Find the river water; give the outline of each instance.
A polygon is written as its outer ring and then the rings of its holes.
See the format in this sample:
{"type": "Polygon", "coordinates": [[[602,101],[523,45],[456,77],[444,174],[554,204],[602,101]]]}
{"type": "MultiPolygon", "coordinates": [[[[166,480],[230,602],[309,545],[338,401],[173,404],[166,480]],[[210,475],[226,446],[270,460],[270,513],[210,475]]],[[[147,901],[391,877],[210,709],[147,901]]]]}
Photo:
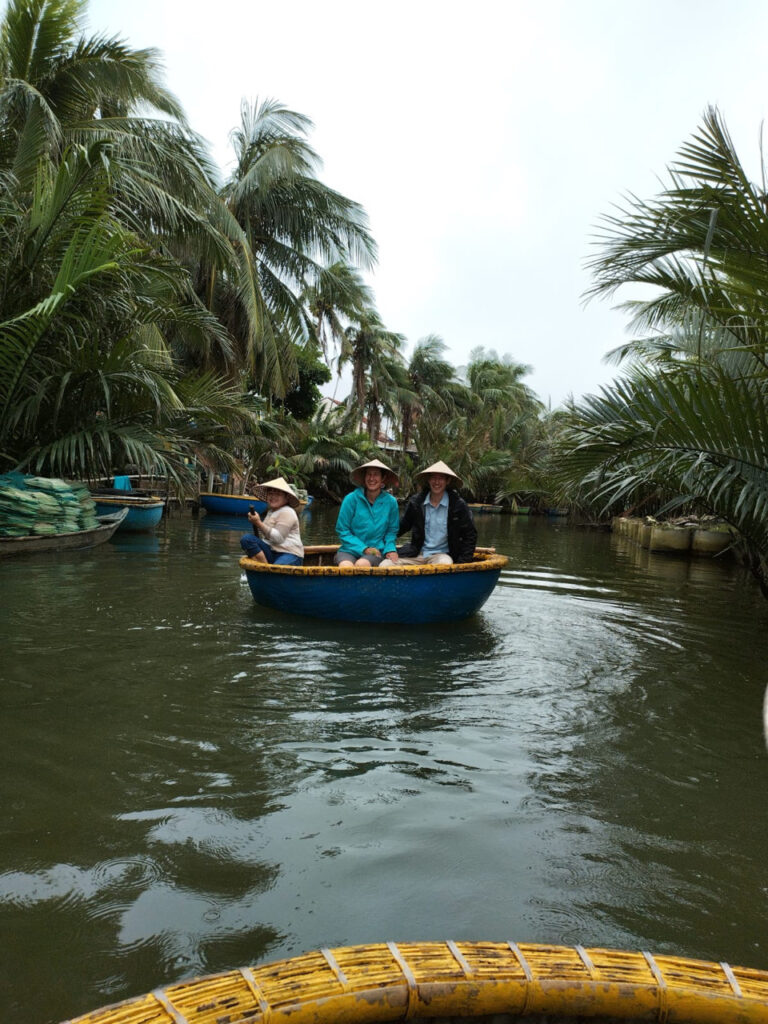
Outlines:
{"type": "MultiPolygon", "coordinates": [[[[479,615],[459,625],[420,627],[350,625],[294,617],[255,607],[238,565],[241,525],[235,520],[179,516],[163,523],[155,536],[131,536],[90,551],[32,558],[1,564],[2,736],[0,879],[0,1014],[5,1024],[49,1024],[176,980],[330,946],[390,940],[499,939],[644,949],[768,968],[768,757],[762,736],[761,706],[768,662],[768,607],[750,578],[732,563],[650,555],[623,538],[570,528],[563,519],[478,516],[480,541],[511,557],[498,586],[479,615]]],[[[332,541],[333,511],[317,509],[304,522],[305,540],[332,541]]]]}

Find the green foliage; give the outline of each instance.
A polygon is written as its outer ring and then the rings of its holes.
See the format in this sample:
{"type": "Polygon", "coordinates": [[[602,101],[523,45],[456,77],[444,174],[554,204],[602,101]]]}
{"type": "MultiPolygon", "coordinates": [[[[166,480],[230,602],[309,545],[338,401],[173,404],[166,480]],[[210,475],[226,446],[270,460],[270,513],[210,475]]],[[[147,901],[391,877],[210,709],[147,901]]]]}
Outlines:
{"type": "Polygon", "coordinates": [[[331,380],[331,372],[327,365],[319,359],[310,347],[306,346],[296,351],[297,379],[289,389],[284,399],[276,401],[277,408],[281,407],[297,420],[308,420],[313,416],[322,398],[319,386],[331,380]]]}
{"type": "Polygon", "coordinates": [[[66,153],[54,177],[42,164],[34,195],[47,197],[28,213],[20,196],[16,208],[7,208],[2,226],[11,244],[0,259],[0,311],[0,449],[4,463],[62,475],[107,475],[112,465],[132,462],[146,468],[161,467],[177,476],[194,449],[186,427],[191,422],[238,420],[247,416],[234,393],[209,376],[188,380],[178,371],[163,340],[163,327],[195,322],[199,331],[214,335],[219,328],[190,298],[187,277],[177,265],[145,247],[115,220],[109,208],[109,177],[97,156],[101,143],[90,150],[66,153]]]}
{"type": "Polygon", "coordinates": [[[651,297],[625,303],[636,328],[650,332],[609,354],[627,369],[626,377],[574,406],[565,418],[554,448],[559,484],[581,500],[604,512],[623,505],[661,514],[683,506],[716,513],[738,528],[750,565],[767,593],[768,541],[768,422],[765,411],[768,382],[768,213],[765,188],[749,181],[718,113],[710,109],[700,130],[684,145],[670,172],[671,184],[649,203],[632,197],[626,207],[603,221],[600,253],[593,261],[594,295],[612,294],[625,285],[653,286],[651,297]]]}
{"type": "Polygon", "coordinates": [[[219,193],[221,208],[218,215],[230,244],[225,259],[202,257],[195,272],[198,294],[224,323],[235,341],[236,365],[257,381],[264,392],[284,397],[298,374],[295,353],[312,333],[307,321],[327,314],[307,305],[315,296],[307,290],[328,287],[334,275],[326,265],[355,260],[369,267],[375,258],[375,245],[368,231],[366,214],[358,204],[327,187],[316,177],[320,160],[306,139],[312,121],[270,99],[256,105],[242,104],[240,125],[231,135],[235,156],[235,169],[219,193]]]}
{"type": "Polygon", "coordinates": [[[241,468],[262,478],[279,472],[332,498],[345,494],[353,467],[377,453],[376,444],[384,430],[419,451],[402,456],[403,490],[423,462],[443,457],[463,473],[472,492],[507,495],[534,479],[540,406],[522,381],[528,367],[478,351],[463,381],[444,358],[444,342],[433,335],[418,342],[408,363],[403,357],[404,337],[386,326],[360,273],[371,267],[377,254],[362,207],[319,181],[320,159],[309,144],[310,120],[272,100],[242,106],[240,124],[231,136],[236,166],[221,184],[203,143],[189,127],[179,104],[162,83],[159,55],[153,50],[133,50],[120,40],[82,35],[85,0],[9,0],[0,32],[0,468],[18,465],[73,476],[100,476],[127,462],[181,476],[194,460],[208,469],[241,468]],[[354,388],[345,407],[328,413],[321,407],[319,386],[328,381],[332,364],[351,367],[354,388]]]}
{"type": "Polygon", "coordinates": [[[329,411],[319,407],[310,419],[303,420],[281,413],[274,419],[261,419],[248,442],[248,462],[257,478],[262,480],[282,474],[296,485],[308,489],[314,496],[339,501],[351,487],[350,474],[355,467],[379,454],[366,435],[350,430],[345,424],[344,409],[336,408],[329,411]]]}
{"type": "Polygon", "coordinates": [[[508,356],[500,359],[496,354],[477,347],[472,353],[472,361],[463,371],[464,381],[458,381],[449,389],[444,382],[439,392],[439,401],[431,404],[419,419],[416,432],[419,450],[428,460],[443,459],[462,477],[467,495],[473,499],[490,502],[503,501],[510,503],[519,495],[537,489],[536,472],[540,454],[537,438],[541,435],[542,405],[521,379],[529,372],[529,367],[517,363],[508,356]]]}
{"type": "Polygon", "coordinates": [[[236,447],[257,447],[270,432],[244,396],[245,381],[256,379],[267,395],[292,393],[287,405],[309,416],[329,371],[304,351],[313,336],[305,293],[310,285],[326,287],[345,274],[324,267],[354,259],[369,267],[376,251],[361,208],[317,180],[318,158],[306,141],[310,120],[271,101],[256,107],[243,106],[241,127],[233,136],[238,161],[234,174],[220,189],[204,144],[189,128],[180,105],[161,83],[159,55],[153,50],[132,50],[118,39],[88,38],[80,34],[86,0],[10,0],[0,27],[0,409],[0,465],[30,464],[76,475],[98,474],[126,461],[179,474],[192,454],[212,468],[231,468],[236,447]]]}
{"type": "Polygon", "coordinates": [[[84,3],[73,0],[11,0],[0,28],[0,395],[0,464],[74,476],[104,474],[125,462],[167,471],[182,481],[187,459],[196,452],[193,434],[214,423],[221,432],[250,418],[236,393],[208,374],[190,380],[173,356],[174,339],[185,335],[189,345],[226,352],[230,341],[224,329],[195,298],[188,275],[169,250],[196,233],[212,237],[205,206],[215,195],[208,181],[201,147],[185,126],[179,106],[159,83],[157,55],[152,51],[132,51],[118,41],[78,38],[84,3]]]}

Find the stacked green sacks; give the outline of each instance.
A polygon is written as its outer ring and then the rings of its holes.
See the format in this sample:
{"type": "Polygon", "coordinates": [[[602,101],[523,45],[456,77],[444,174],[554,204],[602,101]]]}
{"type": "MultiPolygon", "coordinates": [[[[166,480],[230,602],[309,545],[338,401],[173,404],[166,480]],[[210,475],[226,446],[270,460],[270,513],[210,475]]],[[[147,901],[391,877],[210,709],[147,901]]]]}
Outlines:
{"type": "Polygon", "coordinates": [[[80,529],[89,529],[99,525],[99,521],[96,514],[96,505],[89,490],[85,485],[78,483],[72,483],[70,486],[71,493],[79,505],[80,529]]]}
{"type": "Polygon", "coordinates": [[[37,502],[33,495],[22,486],[18,486],[6,477],[0,477],[0,536],[11,537],[28,536],[31,532],[37,513],[37,502]]]}
{"type": "Polygon", "coordinates": [[[86,487],[80,484],[70,484],[62,480],[31,476],[18,473],[8,473],[0,477],[0,536],[11,537],[34,535],[46,536],[79,531],[92,528],[98,525],[94,503],[86,487]]]}

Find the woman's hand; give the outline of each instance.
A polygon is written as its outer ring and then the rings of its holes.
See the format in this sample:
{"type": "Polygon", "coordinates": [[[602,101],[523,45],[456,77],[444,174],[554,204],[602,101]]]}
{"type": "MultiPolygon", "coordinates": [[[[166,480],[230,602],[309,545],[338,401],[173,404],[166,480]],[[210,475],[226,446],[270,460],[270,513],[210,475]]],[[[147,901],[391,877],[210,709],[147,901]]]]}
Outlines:
{"type": "Polygon", "coordinates": [[[380,556],[381,554],[380,550],[375,547],[372,546],[365,548],[363,554],[366,555],[380,556]]]}
{"type": "Polygon", "coordinates": [[[393,551],[388,553],[385,557],[392,562],[395,563],[399,561],[399,557],[397,551],[393,551]]]}
{"type": "Polygon", "coordinates": [[[250,511],[247,513],[247,517],[252,524],[258,527],[261,526],[262,522],[260,517],[258,513],[254,511],[252,512],[250,511]]]}

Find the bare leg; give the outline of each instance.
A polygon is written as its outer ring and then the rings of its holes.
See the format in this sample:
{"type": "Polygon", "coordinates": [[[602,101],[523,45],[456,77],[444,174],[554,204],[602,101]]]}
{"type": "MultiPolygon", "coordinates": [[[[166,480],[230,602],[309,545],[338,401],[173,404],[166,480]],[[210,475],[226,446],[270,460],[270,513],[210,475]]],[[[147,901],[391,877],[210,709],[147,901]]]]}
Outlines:
{"type": "Polygon", "coordinates": [[[361,557],[353,564],[357,567],[371,567],[371,563],[364,557],[361,557]]]}
{"type": "Polygon", "coordinates": [[[266,557],[263,551],[259,551],[252,556],[253,560],[263,563],[268,564],[266,557]]]}

